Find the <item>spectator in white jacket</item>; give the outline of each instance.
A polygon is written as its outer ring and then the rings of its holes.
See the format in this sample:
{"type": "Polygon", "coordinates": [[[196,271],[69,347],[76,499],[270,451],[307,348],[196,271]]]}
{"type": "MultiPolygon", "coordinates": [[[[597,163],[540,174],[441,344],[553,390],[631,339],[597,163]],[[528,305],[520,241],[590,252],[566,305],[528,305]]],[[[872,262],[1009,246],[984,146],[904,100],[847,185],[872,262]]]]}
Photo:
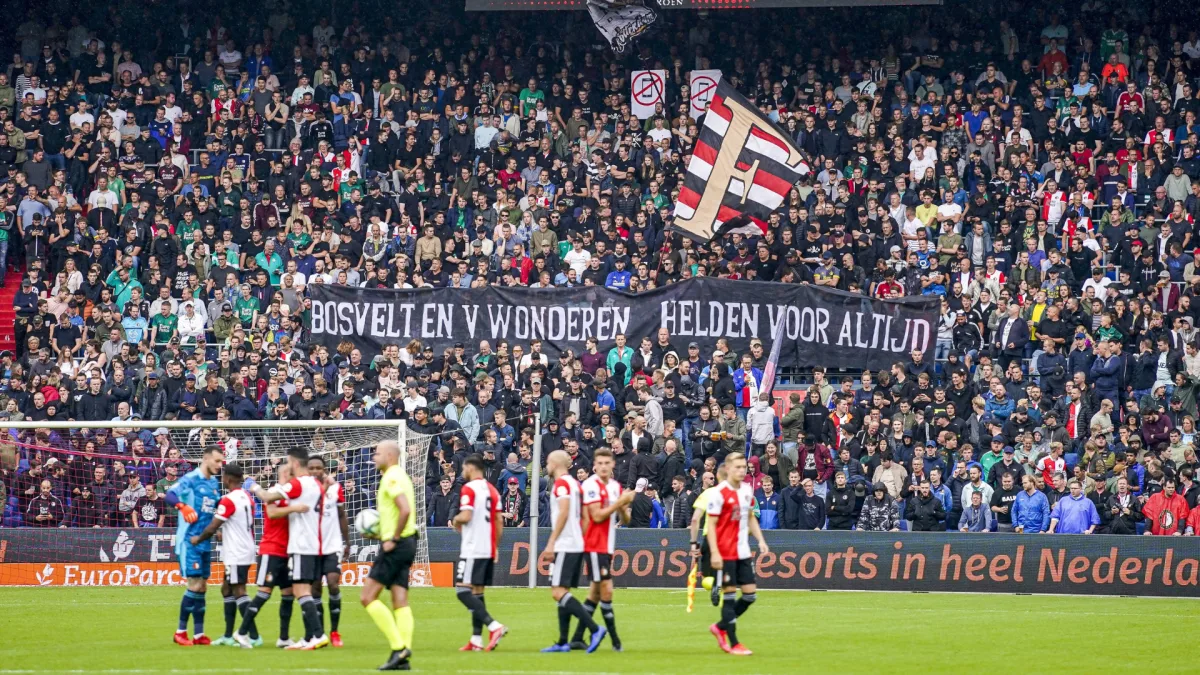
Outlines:
{"type": "Polygon", "coordinates": [[[646,431],[651,439],[655,439],[663,435],[664,427],[663,411],[660,401],[647,386],[643,386],[638,389],[638,399],[644,407],[643,414],[646,421],[646,431]]]}
{"type": "Polygon", "coordinates": [[[781,434],[781,428],[774,409],[771,404],[771,395],[767,392],[759,393],[758,400],[753,403],[747,414],[746,420],[751,442],[751,455],[760,457],[765,451],[766,444],[772,441],[779,441],[781,434]]]}

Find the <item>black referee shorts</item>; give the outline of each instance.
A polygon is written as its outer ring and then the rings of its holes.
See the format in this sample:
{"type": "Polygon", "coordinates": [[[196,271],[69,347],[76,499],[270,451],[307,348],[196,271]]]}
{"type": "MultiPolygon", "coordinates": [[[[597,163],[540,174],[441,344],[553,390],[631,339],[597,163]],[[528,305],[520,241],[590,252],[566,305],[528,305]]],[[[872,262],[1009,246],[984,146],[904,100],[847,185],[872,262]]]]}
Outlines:
{"type": "Polygon", "coordinates": [[[395,547],[389,552],[385,552],[380,548],[368,577],[387,587],[400,586],[407,589],[409,585],[410,569],[415,560],[417,549],[416,537],[404,537],[397,542],[395,547]]]}
{"type": "Polygon", "coordinates": [[[711,563],[711,554],[707,538],[703,538],[700,543],[700,571],[702,577],[711,577],[715,576],[715,570],[713,570],[711,563]]]}

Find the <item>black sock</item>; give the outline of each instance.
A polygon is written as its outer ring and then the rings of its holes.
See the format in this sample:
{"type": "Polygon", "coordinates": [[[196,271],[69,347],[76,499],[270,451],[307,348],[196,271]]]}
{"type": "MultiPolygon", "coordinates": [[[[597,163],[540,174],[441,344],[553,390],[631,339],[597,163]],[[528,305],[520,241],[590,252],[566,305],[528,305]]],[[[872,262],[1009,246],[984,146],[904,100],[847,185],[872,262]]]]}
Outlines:
{"type": "MultiPolygon", "coordinates": [[[[484,624],[472,613],[472,636],[481,636],[484,624]]],[[[486,611],[486,603],[484,595],[475,596],[481,607],[483,607],[486,611]]]]}
{"type": "Polygon", "coordinates": [[[294,596],[289,595],[281,596],[281,602],[279,610],[280,628],[280,639],[285,641],[289,640],[290,621],[293,613],[293,608],[294,596]]]}
{"type": "Polygon", "coordinates": [[[745,613],[756,600],[756,593],[751,593],[747,594],[743,593],[736,603],[735,608],[736,615],[739,617],[745,613]]]}
{"type": "Polygon", "coordinates": [[[558,615],[560,635],[557,644],[562,645],[567,644],[567,637],[570,625],[571,613],[560,603],[557,609],[558,615]]]}
{"type": "Polygon", "coordinates": [[[259,590],[253,598],[249,600],[242,615],[242,622],[238,630],[238,634],[245,634],[251,637],[251,639],[257,639],[258,635],[256,623],[256,617],[261,608],[267,601],[270,597],[269,591],[259,590]]]}
{"type": "Polygon", "coordinates": [[[321,630],[320,634],[324,634],[325,620],[325,607],[322,601],[322,595],[316,593],[312,596],[315,603],[318,614],[319,624],[321,630]]]}
{"type": "Polygon", "coordinates": [[[323,635],[317,602],[310,596],[305,596],[300,598],[301,611],[305,628],[305,640],[311,640],[323,635]]]}
{"type": "Polygon", "coordinates": [[[237,599],[233,596],[225,596],[223,601],[225,625],[224,638],[232,638],[234,626],[237,616],[238,611],[237,604],[237,599]]]}
{"type": "Polygon", "coordinates": [[[611,602],[601,601],[599,606],[608,631],[610,641],[615,646],[620,646],[620,641],[617,634],[615,622],[615,617],[611,602]]]}
{"type": "MultiPolygon", "coordinates": [[[[582,642],[584,639],[584,633],[585,627],[581,621],[577,626],[571,641],[578,642],[582,642]]],[[[593,616],[597,606],[592,600],[588,599],[582,604],[589,617],[593,616]]]]}
{"type": "Polygon", "coordinates": [[[457,594],[459,601],[471,612],[473,621],[473,628],[477,623],[481,628],[491,624],[493,619],[482,604],[477,596],[474,595],[470,588],[459,588],[457,594]]]}
{"type": "Polygon", "coordinates": [[[721,620],[717,626],[726,632],[730,646],[737,645],[736,628],[737,615],[736,610],[737,595],[736,591],[727,591],[724,594],[724,601],[721,610],[721,620]]]}
{"type": "Polygon", "coordinates": [[[341,599],[340,590],[336,593],[331,593],[329,597],[329,607],[330,625],[331,631],[336,632],[340,624],[341,604],[341,599]]]}
{"type": "Polygon", "coordinates": [[[250,603],[250,598],[245,595],[236,597],[236,608],[241,621],[244,622],[246,613],[250,603]]]}
{"type": "Polygon", "coordinates": [[[581,622],[590,633],[595,633],[598,629],[597,623],[593,620],[591,614],[586,611],[581,603],[568,592],[560,601],[560,605],[564,607],[581,622]]]}

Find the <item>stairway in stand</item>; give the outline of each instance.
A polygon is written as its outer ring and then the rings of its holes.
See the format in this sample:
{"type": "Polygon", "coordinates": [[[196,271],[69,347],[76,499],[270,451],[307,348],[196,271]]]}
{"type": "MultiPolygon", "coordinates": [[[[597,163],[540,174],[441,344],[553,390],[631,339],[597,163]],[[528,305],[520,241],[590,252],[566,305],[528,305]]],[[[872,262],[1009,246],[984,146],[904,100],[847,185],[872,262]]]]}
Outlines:
{"type": "Polygon", "coordinates": [[[19,271],[8,272],[5,279],[6,285],[0,291],[0,350],[15,350],[14,328],[15,318],[14,299],[23,277],[23,272],[19,271]]]}

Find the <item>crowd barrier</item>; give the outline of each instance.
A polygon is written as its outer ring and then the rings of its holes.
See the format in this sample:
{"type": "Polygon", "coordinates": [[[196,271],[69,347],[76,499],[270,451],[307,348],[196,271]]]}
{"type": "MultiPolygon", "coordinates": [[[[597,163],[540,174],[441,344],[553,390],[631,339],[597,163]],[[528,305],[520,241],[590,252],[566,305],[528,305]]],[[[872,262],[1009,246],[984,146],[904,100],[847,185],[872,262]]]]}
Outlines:
{"type": "MultiPolygon", "coordinates": [[[[1200,597],[1200,539],[1173,537],[924,533],[808,532],[772,531],[765,534],[772,551],[757,558],[758,585],[766,589],[952,592],[1200,597]]],[[[181,584],[170,529],[96,529],[46,530],[25,528],[0,530],[0,586],[107,586],[181,584]]],[[[681,530],[620,530],[611,569],[618,587],[684,587],[690,567],[687,531],[681,530]]],[[[497,585],[526,586],[531,558],[537,562],[539,585],[548,586],[549,564],[530,555],[526,530],[505,532],[495,576],[497,585]]],[[[459,549],[459,535],[444,527],[428,530],[431,567],[415,571],[415,585],[451,586],[459,549]]],[[[378,550],[375,543],[355,540],[343,569],[343,584],[361,585],[378,550]]],[[[214,566],[213,580],[220,579],[219,565],[214,566]]],[[[544,529],[538,538],[544,542],[550,532],[544,529]]]]}

